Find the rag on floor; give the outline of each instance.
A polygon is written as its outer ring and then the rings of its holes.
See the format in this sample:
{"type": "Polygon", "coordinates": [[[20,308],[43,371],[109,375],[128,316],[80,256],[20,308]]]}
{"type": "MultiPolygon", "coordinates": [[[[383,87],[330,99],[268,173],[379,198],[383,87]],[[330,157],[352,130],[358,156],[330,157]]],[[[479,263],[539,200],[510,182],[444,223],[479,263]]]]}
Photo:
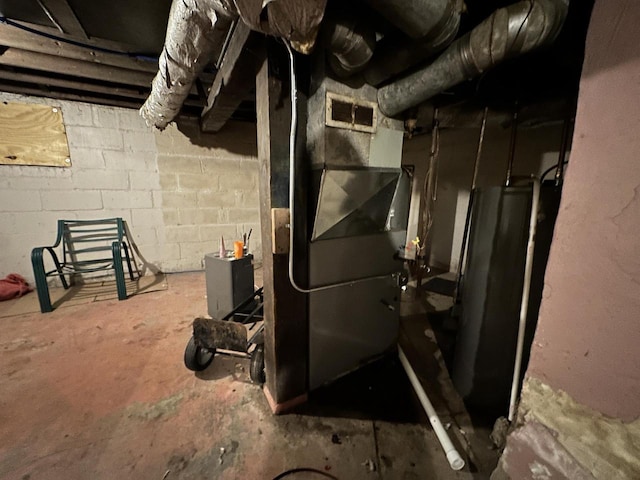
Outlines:
{"type": "Polygon", "coordinates": [[[4,301],[23,296],[25,294],[34,290],[20,274],[11,273],[5,278],[0,280],[0,301],[4,301]]]}

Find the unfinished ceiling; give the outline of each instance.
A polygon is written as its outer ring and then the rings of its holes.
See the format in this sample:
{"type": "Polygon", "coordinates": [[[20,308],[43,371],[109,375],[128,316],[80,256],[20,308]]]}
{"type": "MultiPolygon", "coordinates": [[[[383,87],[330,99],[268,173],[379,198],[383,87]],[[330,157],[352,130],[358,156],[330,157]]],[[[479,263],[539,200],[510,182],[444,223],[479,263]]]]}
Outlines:
{"type": "MultiPolygon", "coordinates": [[[[139,108],[149,95],[163,45],[171,4],[170,0],[143,0],[132,2],[121,0],[83,2],[79,0],[0,0],[0,90],[12,92],[135,108],[139,108]]],[[[456,105],[462,112],[475,110],[475,105],[489,105],[495,110],[511,111],[516,100],[525,105],[546,102],[554,108],[534,109],[535,116],[563,118],[572,106],[566,107],[576,95],[583,55],[586,30],[593,1],[571,1],[563,27],[551,48],[546,47],[506,61],[472,79],[447,87],[431,99],[430,105],[447,106],[456,105]]],[[[357,18],[357,25],[347,25],[360,34],[363,28],[371,33],[360,46],[370,61],[364,76],[369,83],[381,87],[412,73],[431,62],[453,38],[459,39],[498,9],[515,4],[508,0],[445,2],[459,9],[459,28],[445,29],[441,43],[431,50],[421,48],[420,37],[424,32],[416,32],[406,26],[400,29],[396,20],[375,0],[348,3],[329,0],[319,40],[325,43],[343,22],[335,19],[357,18]]],[[[209,62],[191,88],[182,108],[183,113],[202,116],[203,130],[218,131],[230,117],[255,121],[254,80],[256,49],[265,37],[242,23],[228,21],[223,27],[209,62]]],[[[410,113],[419,118],[417,129],[428,125],[429,109],[410,113]]],[[[253,2],[236,2],[236,8],[245,7],[253,2]]],[[[332,66],[339,65],[338,57],[328,59],[332,66]]],[[[519,3],[524,10],[528,2],[519,3]]]]}
{"type": "MultiPolygon", "coordinates": [[[[137,1],[117,0],[84,2],[77,0],[0,0],[0,90],[4,91],[133,108],[139,108],[149,94],[152,80],[158,68],[158,56],[162,50],[171,0],[141,0],[137,1]]],[[[206,90],[213,80],[214,69],[208,68],[198,79],[185,103],[185,111],[196,114],[206,105],[206,90]]]]}

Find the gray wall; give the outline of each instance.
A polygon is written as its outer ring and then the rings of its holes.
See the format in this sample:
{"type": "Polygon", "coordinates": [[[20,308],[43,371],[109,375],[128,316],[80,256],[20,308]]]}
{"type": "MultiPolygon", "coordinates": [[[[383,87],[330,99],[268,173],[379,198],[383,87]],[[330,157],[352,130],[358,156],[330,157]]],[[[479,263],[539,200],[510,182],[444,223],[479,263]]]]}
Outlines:
{"type": "MultiPolygon", "coordinates": [[[[437,197],[434,215],[430,265],[452,271],[457,269],[474,162],[476,155],[479,133],[479,128],[461,128],[441,130],[437,191],[437,197]]],[[[518,132],[513,173],[517,175],[538,175],[557,162],[563,125],[557,124],[535,128],[521,128],[518,132]]],[[[477,182],[478,186],[498,185],[504,182],[509,149],[510,131],[499,127],[487,127],[477,182]]],[[[422,185],[426,173],[431,145],[431,135],[427,134],[404,140],[403,164],[416,166],[415,180],[422,185]]]]}
{"type": "Polygon", "coordinates": [[[255,125],[232,124],[216,135],[200,135],[196,121],[187,122],[178,129],[174,124],[161,133],[148,128],[135,110],[0,93],[0,101],[45,104],[61,107],[73,165],[69,168],[0,165],[0,278],[14,271],[33,281],[30,252],[33,247],[52,244],[55,239],[57,219],[82,219],[122,217],[128,222],[136,243],[145,259],[164,271],[171,272],[200,269],[203,254],[218,250],[220,235],[224,235],[228,247],[232,249],[232,240],[241,238],[242,232],[253,228],[251,251],[260,257],[260,248],[255,125]]]}

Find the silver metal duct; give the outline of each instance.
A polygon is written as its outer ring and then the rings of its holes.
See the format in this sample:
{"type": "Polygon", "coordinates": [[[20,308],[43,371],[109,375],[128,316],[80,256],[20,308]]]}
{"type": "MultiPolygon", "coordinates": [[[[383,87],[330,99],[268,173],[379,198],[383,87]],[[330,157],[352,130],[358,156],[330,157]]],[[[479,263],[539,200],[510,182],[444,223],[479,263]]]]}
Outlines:
{"type": "Polygon", "coordinates": [[[368,0],[369,5],[375,9],[411,38],[383,38],[376,46],[376,53],[364,72],[365,80],[371,85],[376,86],[446,48],[457,35],[460,22],[461,0],[397,0],[392,2],[381,0],[368,0]]]}
{"type": "Polygon", "coordinates": [[[392,116],[421,103],[451,87],[476,76],[504,61],[553,42],[561,29],[567,14],[569,0],[532,0],[520,2],[498,10],[467,34],[451,44],[444,53],[428,66],[377,91],[380,110],[387,115],[392,116]]]}
{"type": "Polygon", "coordinates": [[[344,78],[361,71],[367,64],[373,55],[376,43],[375,30],[365,21],[349,18],[343,18],[330,23],[325,33],[325,37],[329,52],[329,62],[332,69],[339,77],[344,78]]]}
{"type": "Polygon", "coordinates": [[[171,7],[167,29],[165,45],[159,59],[159,70],[152,83],[151,93],[140,110],[142,116],[148,124],[162,130],[172,121],[179,112],[192,87],[194,81],[210,60],[216,48],[220,48],[233,17],[238,17],[232,2],[218,0],[174,0],[171,7]]]}
{"type": "Polygon", "coordinates": [[[367,0],[368,4],[380,13],[388,20],[413,39],[421,39],[431,35],[433,37],[438,36],[443,27],[449,20],[456,8],[457,0],[367,0]]]}

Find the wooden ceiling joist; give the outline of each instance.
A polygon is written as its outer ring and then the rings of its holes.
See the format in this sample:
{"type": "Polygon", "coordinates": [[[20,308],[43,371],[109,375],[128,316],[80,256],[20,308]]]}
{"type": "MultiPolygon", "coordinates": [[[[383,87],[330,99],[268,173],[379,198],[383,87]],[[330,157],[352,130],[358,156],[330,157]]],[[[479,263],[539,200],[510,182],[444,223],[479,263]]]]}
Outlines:
{"type": "Polygon", "coordinates": [[[72,59],[130,69],[155,73],[158,68],[157,61],[148,61],[123,54],[106,53],[96,49],[85,48],[37,35],[6,24],[0,24],[0,45],[72,59]]]}
{"type": "Polygon", "coordinates": [[[203,131],[212,132],[217,132],[224,126],[254,87],[257,62],[254,51],[262,37],[259,33],[253,32],[242,22],[238,22],[236,25],[219,64],[219,69],[214,79],[209,94],[207,106],[203,111],[201,118],[201,127],[203,131]]]}
{"type": "Polygon", "coordinates": [[[60,73],[84,78],[88,78],[116,83],[149,87],[153,77],[151,73],[98,64],[79,60],[64,58],[46,54],[13,48],[9,48],[0,57],[0,64],[14,67],[27,68],[54,73],[60,73]]]}
{"type": "Polygon", "coordinates": [[[73,10],[66,0],[37,0],[39,5],[52,22],[63,33],[69,34],[82,39],[87,40],[88,36],[73,10]]]}

